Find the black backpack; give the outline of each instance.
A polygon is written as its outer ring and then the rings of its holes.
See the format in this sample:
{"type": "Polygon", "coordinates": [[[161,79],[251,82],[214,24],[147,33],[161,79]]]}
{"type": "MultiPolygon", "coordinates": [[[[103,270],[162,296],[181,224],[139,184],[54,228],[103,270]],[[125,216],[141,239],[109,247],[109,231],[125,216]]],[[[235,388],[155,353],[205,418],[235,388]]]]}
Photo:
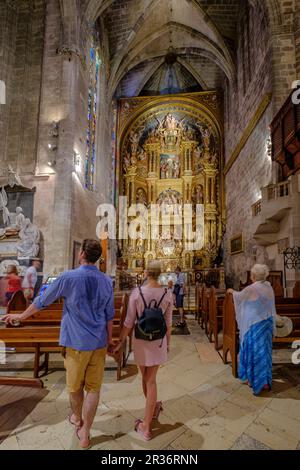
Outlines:
{"type": "Polygon", "coordinates": [[[167,327],[163,312],[160,307],[161,303],[167,293],[166,289],[158,305],[156,300],[154,298],[150,303],[148,307],[145,300],[141,289],[139,286],[139,291],[144,303],[145,308],[140,318],[137,314],[137,321],[135,327],[135,338],[147,341],[154,341],[159,339],[163,339],[166,335],[167,331],[167,327]],[[153,302],[155,304],[152,306],[153,302]]]}

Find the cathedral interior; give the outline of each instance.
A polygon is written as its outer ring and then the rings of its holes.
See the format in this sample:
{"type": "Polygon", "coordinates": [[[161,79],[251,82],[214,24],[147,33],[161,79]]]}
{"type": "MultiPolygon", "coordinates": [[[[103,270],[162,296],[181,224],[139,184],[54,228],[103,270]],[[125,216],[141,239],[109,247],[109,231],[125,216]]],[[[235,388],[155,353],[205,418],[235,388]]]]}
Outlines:
{"type": "MultiPolygon", "coordinates": [[[[0,304],[5,307],[5,278],[8,266],[14,264],[22,276],[34,258],[40,260],[39,284],[76,266],[81,240],[100,237],[103,251],[100,266],[113,280],[117,289],[124,291],[138,283],[149,260],[160,260],[162,267],[162,282],[165,286],[179,265],[189,286],[188,308],[194,313],[197,302],[197,285],[210,279],[217,289],[238,288],[249,283],[249,273],[255,263],[267,264],[275,292],[286,298],[300,297],[300,0],[0,0],[0,304]],[[188,209],[189,223],[182,217],[184,207],[188,209]],[[190,243],[189,230],[195,235],[196,245],[190,243]],[[138,236],[128,236],[130,223],[138,236]],[[153,207],[159,208],[161,216],[153,217],[153,207]]],[[[299,368],[293,377],[285,370],[291,385],[288,392],[280,389],[266,406],[249,401],[247,415],[238,407],[239,391],[215,350],[205,355],[200,368],[196,363],[204,344],[196,339],[198,324],[192,320],[190,337],[176,338],[179,353],[173,360],[174,369],[184,363],[182,354],[189,356],[190,364],[181,378],[168,372],[162,383],[167,391],[167,377],[183,393],[170,396],[183,402],[192,427],[173,428],[158,438],[160,448],[186,449],[190,432],[190,445],[196,448],[275,448],[300,446],[300,401],[299,368]],[[200,424],[191,422],[197,406],[202,420],[207,420],[208,438],[199,444],[200,424]],[[214,408],[224,406],[223,399],[230,404],[221,425],[217,418],[210,421],[214,408]],[[273,441],[255,420],[260,413],[263,423],[269,423],[277,437],[273,441]],[[226,423],[231,412],[236,414],[237,426],[226,423]],[[197,369],[208,382],[193,379],[197,369]],[[285,415],[286,423],[279,427],[279,414],[285,415]],[[210,391],[216,407],[206,401],[210,391]]],[[[136,408],[131,381],[121,383],[133,404],[121,419],[113,409],[116,396],[109,397],[113,373],[106,384],[106,412],[112,420],[98,417],[107,434],[114,434],[119,421],[125,436],[98,442],[98,448],[126,449],[131,445],[126,423],[136,408]]],[[[25,432],[18,434],[20,427],[0,438],[0,448],[31,448],[25,420],[25,432]]],[[[54,418],[53,408],[43,421],[43,414],[26,417],[42,427],[50,423],[62,437],[64,430],[54,418]]],[[[54,373],[49,379],[51,398],[56,407],[62,406],[59,379],[54,373]]],[[[53,430],[48,440],[56,448],[69,448],[63,437],[60,443],[53,430]]],[[[47,442],[37,439],[36,448],[47,448],[47,442]]],[[[176,414],[171,403],[169,419],[176,414]]]]}

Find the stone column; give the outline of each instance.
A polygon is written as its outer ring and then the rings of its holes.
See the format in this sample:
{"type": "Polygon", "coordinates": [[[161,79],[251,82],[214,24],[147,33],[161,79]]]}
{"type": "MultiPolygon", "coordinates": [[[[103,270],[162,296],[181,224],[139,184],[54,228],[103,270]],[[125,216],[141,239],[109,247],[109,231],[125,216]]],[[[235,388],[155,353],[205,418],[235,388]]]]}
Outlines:
{"type": "Polygon", "coordinates": [[[53,239],[52,246],[56,247],[53,262],[59,267],[65,269],[70,268],[71,246],[72,207],[73,163],[74,143],[77,117],[76,114],[76,101],[78,98],[77,78],[79,65],[77,57],[73,57],[71,61],[64,57],[63,60],[62,91],[64,112],[65,117],[60,124],[60,134],[58,143],[57,160],[55,170],[56,174],[55,181],[53,222],[53,239]]]}
{"type": "Polygon", "coordinates": [[[44,193],[37,194],[36,206],[35,211],[43,211],[43,206],[47,205],[47,219],[43,233],[45,240],[45,272],[51,273],[54,268],[60,271],[71,268],[72,252],[71,242],[72,226],[72,208],[74,157],[74,146],[75,138],[79,128],[77,112],[77,103],[80,95],[78,81],[80,64],[80,60],[75,51],[80,49],[76,43],[76,13],[65,22],[63,30],[64,43],[60,43],[62,19],[58,1],[48,0],[47,8],[45,42],[43,66],[43,84],[41,97],[38,150],[37,161],[37,175],[51,174],[51,192],[49,188],[48,200],[41,200],[45,197],[44,193]],[[50,126],[53,121],[59,121],[59,136],[57,140],[57,150],[50,155],[48,148],[50,126]],[[57,162],[50,168],[47,164],[50,156],[57,162]],[[64,46],[64,54],[59,53],[61,46],[64,46]]]}
{"type": "Polygon", "coordinates": [[[294,20],[295,36],[296,60],[296,67],[297,79],[300,79],[300,0],[295,0],[296,2],[296,8],[294,20]]]}
{"type": "Polygon", "coordinates": [[[273,96],[273,107],[274,115],[279,110],[291,91],[292,82],[297,79],[296,70],[296,60],[295,37],[293,29],[293,17],[289,14],[283,15],[283,25],[273,25],[271,41],[273,78],[272,82],[273,88],[272,92],[273,96]]]}

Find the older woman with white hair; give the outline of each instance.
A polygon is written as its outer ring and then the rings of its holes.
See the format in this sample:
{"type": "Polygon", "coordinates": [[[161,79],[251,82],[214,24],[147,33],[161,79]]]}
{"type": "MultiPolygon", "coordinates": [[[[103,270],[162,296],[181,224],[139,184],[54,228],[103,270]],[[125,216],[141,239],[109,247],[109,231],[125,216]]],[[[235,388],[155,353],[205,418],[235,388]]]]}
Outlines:
{"type": "Polygon", "coordinates": [[[256,264],[251,271],[251,276],[252,284],[239,293],[229,288],[228,292],[233,294],[236,316],[240,334],[239,374],[239,378],[253,388],[253,392],[256,396],[263,390],[271,390],[272,384],[272,338],[276,331],[276,318],[275,297],[273,289],[271,285],[267,280],[269,273],[268,266],[256,264]]]}

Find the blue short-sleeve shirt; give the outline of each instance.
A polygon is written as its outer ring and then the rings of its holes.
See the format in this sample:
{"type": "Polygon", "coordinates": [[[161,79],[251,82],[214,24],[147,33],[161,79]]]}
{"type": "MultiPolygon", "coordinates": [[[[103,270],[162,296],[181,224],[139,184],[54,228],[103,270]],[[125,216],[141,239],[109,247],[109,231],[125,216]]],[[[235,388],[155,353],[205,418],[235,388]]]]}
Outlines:
{"type": "Polygon", "coordinates": [[[91,265],[82,265],[80,268],[65,272],[39,296],[34,301],[35,306],[40,310],[48,306],[58,299],[63,297],[64,303],[60,336],[60,345],[83,351],[91,351],[106,347],[108,339],[107,324],[114,316],[114,304],[113,287],[111,279],[106,275],[98,270],[97,266],[91,265]]]}

